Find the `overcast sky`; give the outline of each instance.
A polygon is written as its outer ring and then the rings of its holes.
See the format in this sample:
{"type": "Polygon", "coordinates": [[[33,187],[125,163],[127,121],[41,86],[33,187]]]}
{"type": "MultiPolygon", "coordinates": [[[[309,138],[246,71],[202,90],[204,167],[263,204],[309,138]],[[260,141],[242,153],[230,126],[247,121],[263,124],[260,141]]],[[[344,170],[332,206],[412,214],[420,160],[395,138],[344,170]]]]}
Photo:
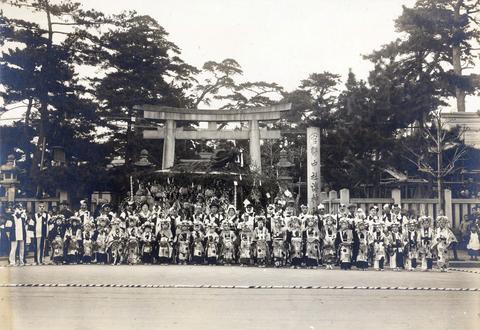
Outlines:
{"type": "MultiPolygon", "coordinates": [[[[208,60],[220,61],[226,58],[232,58],[238,61],[244,70],[243,80],[275,82],[289,90],[295,89],[310,73],[328,71],[346,76],[350,67],[361,78],[366,78],[371,67],[370,63],[362,59],[362,54],[367,54],[399,36],[394,27],[394,20],[402,13],[402,5],[413,6],[415,0],[214,0],[80,0],[86,8],[94,8],[109,14],[130,9],[153,16],[170,34],[169,39],[178,45],[182,51],[181,57],[188,63],[200,67],[208,60]]],[[[467,111],[476,111],[480,109],[480,97],[469,97],[467,101],[467,111]]]]}

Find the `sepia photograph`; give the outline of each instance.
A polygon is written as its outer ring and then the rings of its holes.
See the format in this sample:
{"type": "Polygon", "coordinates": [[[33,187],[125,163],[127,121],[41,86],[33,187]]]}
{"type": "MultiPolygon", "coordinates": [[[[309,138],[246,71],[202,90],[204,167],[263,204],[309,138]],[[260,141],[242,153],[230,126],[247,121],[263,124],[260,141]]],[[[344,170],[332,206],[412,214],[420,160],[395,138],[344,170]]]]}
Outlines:
{"type": "Polygon", "coordinates": [[[0,0],[0,329],[115,329],[313,330],[320,329],[480,329],[480,0],[0,0]]]}

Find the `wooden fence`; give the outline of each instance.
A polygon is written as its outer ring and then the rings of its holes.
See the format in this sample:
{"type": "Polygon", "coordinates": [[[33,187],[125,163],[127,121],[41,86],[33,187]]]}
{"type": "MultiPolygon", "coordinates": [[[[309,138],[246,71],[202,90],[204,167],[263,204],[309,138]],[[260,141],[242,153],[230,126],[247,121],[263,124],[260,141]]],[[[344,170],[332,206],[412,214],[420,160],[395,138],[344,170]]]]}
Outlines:
{"type": "MultiPolygon", "coordinates": [[[[47,207],[50,211],[53,206],[58,206],[60,202],[60,198],[47,198],[43,199],[33,198],[25,198],[19,197],[14,200],[15,203],[20,202],[24,203],[26,206],[26,210],[29,212],[34,212],[38,210],[38,205],[41,203],[45,203],[47,207]]],[[[0,197],[0,213],[1,215],[4,210],[4,209],[9,202],[6,197],[0,197]]]]}
{"type": "MultiPolygon", "coordinates": [[[[350,194],[348,189],[343,189],[339,192],[331,191],[328,194],[323,192],[320,195],[320,201],[325,205],[328,212],[337,212],[340,204],[346,204],[355,203],[357,207],[365,210],[367,214],[370,206],[378,206],[380,215],[383,213],[383,205],[398,203],[404,211],[411,211],[418,215],[427,215],[435,218],[440,214],[440,209],[437,199],[401,199],[400,189],[393,189],[391,198],[349,198],[350,194]]],[[[445,189],[445,214],[451,221],[451,227],[458,227],[467,217],[471,215],[474,207],[480,207],[480,199],[455,199],[451,197],[451,190],[445,189]]]]}

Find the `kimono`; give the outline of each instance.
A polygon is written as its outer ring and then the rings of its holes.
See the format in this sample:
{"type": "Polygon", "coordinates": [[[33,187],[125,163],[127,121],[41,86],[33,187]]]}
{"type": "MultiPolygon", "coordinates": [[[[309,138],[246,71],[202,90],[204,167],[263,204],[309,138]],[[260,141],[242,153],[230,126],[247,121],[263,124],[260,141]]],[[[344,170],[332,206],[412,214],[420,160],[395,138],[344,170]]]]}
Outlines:
{"type": "Polygon", "coordinates": [[[253,233],[249,226],[245,223],[241,228],[239,233],[240,237],[239,256],[239,261],[241,265],[247,265],[251,263],[252,259],[252,251],[253,237],[253,233]]]}
{"type": "Polygon", "coordinates": [[[434,242],[437,254],[437,265],[441,271],[445,271],[448,267],[449,262],[448,251],[449,246],[454,242],[456,242],[456,238],[450,228],[446,227],[442,228],[437,228],[434,239],[434,242]]]}
{"type": "Polygon", "coordinates": [[[220,240],[222,248],[221,253],[224,264],[230,264],[235,262],[235,255],[236,257],[235,247],[236,235],[233,229],[233,223],[226,223],[224,222],[222,230],[220,236],[220,240]]]}
{"type": "Polygon", "coordinates": [[[467,251],[470,257],[473,259],[473,258],[478,259],[478,257],[480,250],[480,238],[479,229],[477,225],[471,224],[468,229],[467,250],[467,251]]]}
{"type": "Polygon", "coordinates": [[[270,241],[270,235],[266,227],[258,227],[254,229],[253,237],[253,241],[255,245],[255,253],[256,261],[259,265],[264,266],[268,263],[269,253],[269,249],[268,244],[270,241]]]}
{"type": "Polygon", "coordinates": [[[335,264],[336,260],[336,254],[335,243],[337,232],[336,226],[334,224],[330,225],[324,225],[323,246],[323,261],[326,265],[326,269],[333,269],[333,265],[335,264]]]}
{"type": "Polygon", "coordinates": [[[160,227],[157,234],[158,248],[158,261],[161,263],[171,263],[173,255],[173,235],[171,229],[171,224],[168,219],[166,220],[160,220],[160,227]]]}
{"type": "Polygon", "coordinates": [[[20,210],[15,210],[13,216],[4,224],[7,230],[7,234],[10,241],[10,251],[9,260],[11,265],[15,265],[17,246],[19,251],[19,261],[20,265],[24,265],[25,253],[25,246],[27,239],[27,216],[25,212],[20,210]]]}
{"type": "Polygon", "coordinates": [[[353,235],[352,230],[348,229],[340,229],[337,233],[336,243],[340,264],[342,270],[347,270],[351,268],[352,258],[352,253],[353,235]]]}
{"type": "Polygon", "coordinates": [[[373,266],[375,270],[383,270],[384,268],[386,253],[386,238],[384,232],[379,228],[375,228],[371,235],[371,238],[373,246],[373,266]]]}

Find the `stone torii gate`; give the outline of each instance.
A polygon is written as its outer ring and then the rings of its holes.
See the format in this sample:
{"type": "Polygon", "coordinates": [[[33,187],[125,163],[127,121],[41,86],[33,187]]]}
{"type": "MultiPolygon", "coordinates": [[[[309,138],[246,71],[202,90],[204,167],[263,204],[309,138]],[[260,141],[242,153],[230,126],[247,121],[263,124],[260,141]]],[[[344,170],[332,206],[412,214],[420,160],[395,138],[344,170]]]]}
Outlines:
{"type": "MultiPolygon", "coordinates": [[[[165,121],[165,126],[152,130],[143,130],[144,139],[164,139],[162,169],[167,169],[174,165],[176,139],[218,139],[235,140],[248,139],[250,151],[250,166],[253,171],[261,172],[261,162],[260,139],[281,139],[281,134],[279,130],[268,130],[259,128],[259,121],[272,121],[280,119],[282,112],[291,110],[291,104],[281,104],[272,106],[252,108],[237,110],[204,110],[177,108],[149,105],[136,106],[134,109],[144,111],[144,118],[165,121]],[[188,131],[176,127],[176,121],[189,121],[208,122],[208,130],[188,131]],[[249,130],[237,131],[217,131],[217,123],[227,123],[229,122],[249,122],[249,130]]],[[[320,127],[308,127],[306,131],[307,145],[307,196],[309,208],[314,209],[319,202],[321,188],[320,145],[320,127]]]]}
{"type": "Polygon", "coordinates": [[[143,130],[143,137],[146,139],[164,139],[162,165],[162,169],[166,169],[174,166],[175,152],[175,140],[178,139],[199,140],[197,139],[249,140],[250,154],[250,168],[254,171],[261,172],[261,162],[260,139],[281,139],[281,134],[279,130],[259,129],[259,121],[269,121],[280,120],[282,112],[287,111],[291,109],[291,104],[280,104],[266,107],[260,107],[237,110],[205,110],[165,107],[166,106],[145,105],[133,107],[134,109],[144,111],[144,119],[165,120],[165,126],[152,130],[143,130]],[[176,121],[189,121],[208,122],[208,130],[189,131],[176,127],[176,121]],[[217,130],[217,123],[227,123],[230,122],[248,122],[249,126],[248,130],[235,131],[221,130],[217,130]]]}

